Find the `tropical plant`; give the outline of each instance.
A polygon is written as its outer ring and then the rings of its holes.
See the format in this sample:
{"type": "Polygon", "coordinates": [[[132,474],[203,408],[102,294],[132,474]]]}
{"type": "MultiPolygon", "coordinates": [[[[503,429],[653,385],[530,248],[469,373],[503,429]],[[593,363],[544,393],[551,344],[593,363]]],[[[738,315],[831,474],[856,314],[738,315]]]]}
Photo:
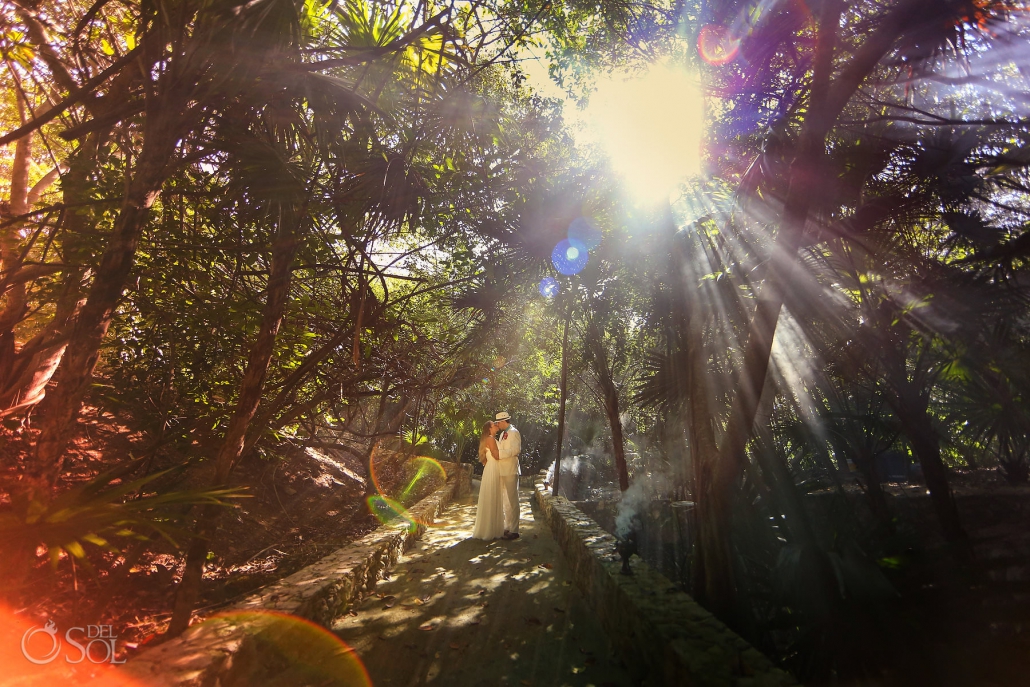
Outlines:
{"type": "Polygon", "coordinates": [[[0,534],[5,544],[7,564],[14,580],[28,571],[32,555],[39,546],[44,547],[52,566],[56,567],[64,554],[76,559],[88,570],[93,568],[84,545],[88,544],[118,554],[117,542],[135,540],[148,542],[160,537],[174,546],[188,533],[182,526],[183,507],[203,504],[219,507],[230,507],[230,500],[244,496],[238,488],[195,490],[155,489],[155,482],[168,481],[183,469],[167,469],[132,479],[131,475],[142,467],[145,459],[136,459],[61,493],[57,498],[47,501],[17,495],[11,509],[0,515],[0,534]]]}

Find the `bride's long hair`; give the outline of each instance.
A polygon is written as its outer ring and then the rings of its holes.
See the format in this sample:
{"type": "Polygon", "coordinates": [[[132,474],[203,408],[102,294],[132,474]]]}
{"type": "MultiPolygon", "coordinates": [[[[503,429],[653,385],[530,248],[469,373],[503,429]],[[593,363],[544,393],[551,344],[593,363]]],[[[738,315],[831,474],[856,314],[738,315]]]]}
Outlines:
{"type": "Polygon", "coordinates": [[[485,463],[489,458],[487,445],[488,443],[488,439],[492,438],[494,422],[492,421],[487,421],[483,427],[480,439],[478,453],[479,459],[481,463],[485,463]]]}

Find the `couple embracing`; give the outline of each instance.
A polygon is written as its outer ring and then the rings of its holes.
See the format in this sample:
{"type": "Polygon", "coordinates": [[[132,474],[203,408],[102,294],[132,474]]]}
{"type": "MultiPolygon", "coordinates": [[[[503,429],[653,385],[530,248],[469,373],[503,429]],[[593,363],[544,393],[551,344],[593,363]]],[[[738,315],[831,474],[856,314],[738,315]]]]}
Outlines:
{"type": "Polygon", "coordinates": [[[510,424],[510,415],[506,412],[496,413],[495,420],[485,424],[479,446],[479,457],[484,466],[478,503],[476,519],[472,537],[487,540],[499,538],[510,540],[519,538],[519,519],[518,478],[520,474],[519,459],[521,440],[518,430],[510,424]]]}

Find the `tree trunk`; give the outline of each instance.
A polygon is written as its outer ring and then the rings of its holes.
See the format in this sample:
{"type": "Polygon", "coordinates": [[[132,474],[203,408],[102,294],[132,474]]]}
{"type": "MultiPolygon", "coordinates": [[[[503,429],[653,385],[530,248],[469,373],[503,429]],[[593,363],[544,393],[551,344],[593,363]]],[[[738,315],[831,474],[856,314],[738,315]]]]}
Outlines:
{"type": "MultiPolygon", "coordinates": [[[[724,436],[714,477],[714,487],[719,494],[728,494],[741,476],[746,458],[744,450],[751,436],[755,413],[768,368],[770,351],[785,293],[795,279],[797,250],[805,239],[805,229],[825,150],[825,138],[833,124],[857,88],[905,33],[915,31],[934,19],[926,16],[926,3],[921,0],[905,0],[888,11],[831,85],[830,80],[842,6],[841,0],[828,0],[822,4],[818,24],[809,106],[797,147],[798,152],[790,167],[788,189],[766,280],[756,295],[757,306],[744,343],[744,365],[737,382],[730,418],[724,436]]],[[[720,504],[718,517],[728,520],[730,503],[720,504]]]]}
{"type": "MultiPolygon", "coordinates": [[[[68,344],[68,332],[72,329],[74,320],[85,304],[81,296],[84,270],[65,267],[61,295],[57,301],[54,316],[36,335],[15,352],[0,345],[4,352],[0,353],[0,411],[0,417],[28,412],[45,397],[46,388],[61,361],[68,344]]],[[[27,195],[30,207],[42,192],[58,177],[63,165],[40,180],[27,195]]],[[[70,207],[65,214],[66,230],[72,234],[79,233],[76,211],[70,207]]],[[[63,190],[66,205],[77,205],[77,197],[68,184],[63,190]]],[[[14,342],[13,321],[8,328],[6,324],[0,326],[0,338],[7,336],[14,342]]],[[[75,174],[77,167],[68,168],[75,174]]]]}
{"type": "MultiPolygon", "coordinates": [[[[2,297],[5,304],[0,313],[0,389],[4,388],[10,376],[16,348],[14,326],[22,320],[27,309],[26,284],[21,281],[12,285],[2,297]]],[[[11,186],[8,210],[12,217],[23,215],[28,211],[28,176],[31,159],[31,134],[23,137],[16,142],[15,153],[12,163],[11,186]]],[[[19,246],[19,232],[23,222],[15,222],[0,230],[0,280],[11,278],[21,266],[19,246]]],[[[22,123],[26,120],[24,99],[19,94],[18,105],[22,123]]],[[[8,219],[0,213],[0,220],[8,219]]]]}
{"type": "Polygon", "coordinates": [[[707,368],[703,345],[703,332],[699,310],[694,307],[687,323],[687,376],[689,387],[689,437],[694,467],[696,521],[697,528],[692,586],[694,597],[714,614],[733,626],[737,626],[737,583],[731,543],[730,519],[719,517],[724,504],[719,501],[733,498],[733,494],[718,493],[713,488],[713,472],[718,453],[712,415],[713,410],[707,384],[707,368]]]}
{"type": "Polygon", "coordinates": [[[866,489],[865,494],[871,511],[883,532],[889,535],[895,534],[896,530],[880,480],[880,476],[875,463],[875,456],[864,451],[862,456],[853,451],[853,461],[866,479],[866,489]]]}
{"type": "Polygon", "coordinates": [[[358,266],[359,294],[357,297],[357,304],[353,337],[352,350],[352,357],[355,368],[361,370],[361,336],[363,325],[363,320],[367,290],[367,280],[365,275],[365,271],[364,255],[363,254],[358,266]]]}
{"type": "Polygon", "coordinates": [[[777,393],[773,382],[771,378],[766,382],[756,416],[755,427],[758,443],[754,448],[753,453],[761,471],[763,479],[775,501],[785,516],[790,538],[802,546],[817,547],[816,538],[800,494],[797,489],[788,465],[775,451],[775,438],[772,431],[771,419],[774,402],[777,393]]]}
{"type": "MultiPolygon", "coordinates": [[[[797,268],[796,253],[803,241],[813,193],[813,184],[824,156],[825,138],[837,115],[847,101],[828,107],[832,62],[841,9],[839,0],[829,0],[823,4],[820,16],[809,108],[802,128],[797,154],[790,168],[788,189],[781,220],[770,260],[768,276],[756,293],[757,306],[743,344],[744,363],[739,375],[731,407],[731,413],[711,476],[711,504],[701,514],[718,522],[712,526],[723,536],[730,531],[733,497],[747,461],[745,449],[752,436],[757,409],[768,372],[772,345],[785,293],[794,280],[797,268]]],[[[722,570],[711,570],[717,576],[733,576],[729,566],[722,570]]],[[[734,607],[736,601],[720,600],[718,607],[734,607]]]]}
{"type": "Polygon", "coordinates": [[[42,404],[45,410],[30,479],[41,494],[52,489],[61,471],[65,448],[74,431],[75,423],[99,356],[100,348],[133,265],[135,253],[153,203],[164,180],[178,138],[166,117],[155,116],[156,122],[147,127],[143,149],[85,304],[74,326],[60,366],[60,383],[42,404]]]}
{"type": "MultiPolygon", "coordinates": [[[[0,371],[0,417],[29,410],[44,398],[46,386],[61,362],[67,346],[68,330],[74,327],[74,317],[85,304],[79,302],[80,273],[66,277],[64,305],[78,306],[62,308],[58,302],[58,314],[45,329],[57,333],[57,339],[30,353],[20,351],[12,366],[17,368],[17,373],[9,373],[6,384],[0,371]]],[[[82,233],[83,226],[79,204],[84,198],[89,177],[95,168],[99,142],[107,137],[107,130],[98,130],[86,136],[71,160],[62,188],[66,208],[64,217],[68,234],[75,235],[82,233]]],[[[17,16],[26,25],[28,38],[50,70],[57,84],[70,94],[78,90],[80,86],[55,51],[46,28],[35,16],[36,3],[15,2],[17,16]]],[[[138,61],[127,63],[107,85],[105,98],[96,98],[94,93],[82,100],[96,122],[123,105],[131,83],[141,74],[138,61]]],[[[43,178],[28,192],[26,210],[34,204],[43,191],[58,178],[65,165],[61,164],[43,178]]],[[[8,341],[0,341],[0,359],[15,360],[8,356],[13,336],[5,337],[8,327],[4,326],[0,328],[0,339],[8,337],[8,341]]],[[[36,119],[49,112],[53,104],[46,102],[34,112],[36,119]]],[[[79,262],[79,256],[66,254],[65,259],[70,262],[79,262]]],[[[38,491],[31,483],[39,479],[38,473],[34,480],[30,474],[29,491],[38,491]]],[[[19,141],[28,141],[31,134],[19,141]]],[[[38,471],[47,474],[50,468],[38,471]]],[[[18,227],[11,227],[12,234],[18,227]]]]}
{"type": "Polygon", "coordinates": [[[557,495],[559,491],[559,485],[561,466],[561,460],[565,431],[567,392],[567,383],[568,363],[567,359],[568,349],[568,337],[572,314],[572,302],[570,297],[567,308],[563,331],[561,359],[560,390],[560,401],[557,432],[557,444],[552,489],[552,494],[557,495]]]}
{"type": "Polygon", "coordinates": [[[365,454],[365,461],[370,478],[366,482],[365,497],[376,495],[390,496],[381,492],[375,476],[375,456],[383,437],[393,435],[399,432],[406,416],[406,412],[413,399],[405,394],[398,399],[387,420],[384,423],[389,403],[387,394],[389,386],[384,380],[383,394],[380,400],[380,405],[369,447],[365,454]]]}
{"type": "Polygon", "coordinates": [[[597,390],[612,432],[612,451],[615,457],[615,469],[619,476],[619,488],[624,491],[629,488],[629,472],[626,467],[626,451],[622,434],[622,420],[619,416],[619,391],[612,376],[612,371],[608,364],[608,355],[602,335],[592,315],[587,322],[586,333],[586,345],[589,352],[590,367],[597,380],[597,390]]]}
{"type": "MultiPolygon", "coordinates": [[[[63,284],[53,317],[32,340],[27,342],[1,365],[6,364],[5,370],[0,373],[0,417],[28,412],[45,398],[47,386],[62,360],[75,319],[85,304],[85,299],[81,298],[84,270],[66,267],[63,271],[63,284]]],[[[61,165],[43,178],[28,193],[28,203],[30,207],[54,180],[59,177],[62,169],[67,171],[63,179],[62,190],[66,207],[64,217],[65,231],[72,235],[80,234],[85,229],[78,207],[82,200],[85,181],[95,164],[96,140],[92,136],[68,165],[61,165]]],[[[81,261],[78,256],[65,254],[65,261],[74,263],[81,261]]]]}
{"type": "Polygon", "coordinates": [[[617,390],[614,384],[608,379],[609,384],[605,385],[604,396],[604,404],[612,435],[613,453],[619,480],[620,490],[624,492],[628,489],[629,485],[628,471],[625,454],[623,430],[621,424],[619,401],[617,390]]]}
{"type": "MultiPolygon", "coordinates": [[[[237,402],[222,446],[216,458],[213,486],[217,488],[227,486],[229,477],[244,448],[247,431],[260,403],[266,375],[272,358],[276,337],[284,316],[291,284],[292,266],[299,242],[293,229],[281,226],[272,249],[272,263],[260,328],[256,339],[250,351],[237,402]]],[[[175,637],[187,628],[200,593],[203,570],[210,544],[217,530],[222,508],[218,506],[207,505],[202,508],[198,520],[197,530],[188,551],[183,576],[177,591],[168,636],[175,637]]]]}
{"type": "Polygon", "coordinates": [[[85,303],[84,299],[79,299],[81,274],[77,272],[66,276],[63,294],[57,302],[53,319],[32,339],[25,343],[9,363],[8,373],[0,386],[0,418],[28,411],[44,398],[47,385],[58,366],[67,347],[67,339],[62,334],[85,303]]]}
{"type": "MultiPolygon", "coordinates": [[[[946,467],[941,457],[939,438],[927,410],[926,400],[913,401],[907,397],[899,397],[896,409],[912,448],[921,465],[934,509],[946,540],[963,548],[968,542],[948,480],[946,467]]],[[[959,555],[965,556],[969,551],[962,550],[959,555]]]]}
{"type": "Polygon", "coordinates": [[[620,417],[618,392],[608,362],[608,354],[605,349],[601,331],[592,317],[587,326],[586,343],[590,351],[590,363],[598,382],[601,399],[610,428],[613,444],[613,452],[621,491],[626,491],[629,486],[628,471],[625,458],[624,441],[620,417]]]}
{"type": "Polygon", "coordinates": [[[684,237],[676,237],[670,210],[669,261],[670,307],[674,340],[671,346],[671,370],[680,385],[680,392],[686,399],[686,407],[677,410],[686,415],[687,437],[693,468],[693,498],[695,503],[696,527],[691,574],[691,591],[696,600],[732,626],[736,611],[736,582],[728,524],[716,516],[716,502],[721,496],[712,491],[712,474],[718,453],[715,433],[714,410],[708,384],[707,358],[704,343],[705,314],[697,296],[697,279],[684,237]]]}

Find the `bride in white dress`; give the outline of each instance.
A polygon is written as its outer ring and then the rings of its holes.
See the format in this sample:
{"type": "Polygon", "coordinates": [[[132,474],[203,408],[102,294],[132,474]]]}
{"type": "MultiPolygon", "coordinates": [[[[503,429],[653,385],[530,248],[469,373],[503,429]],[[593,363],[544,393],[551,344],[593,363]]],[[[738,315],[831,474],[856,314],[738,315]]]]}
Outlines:
{"type": "Polygon", "coordinates": [[[485,465],[482,476],[475,523],[472,538],[488,540],[499,538],[504,534],[504,524],[502,504],[502,492],[498,461],[499,453],[496,441],[493,436],[495,423],[487,422],[484,427],[479,446],[479,461],[485,465]]]}

